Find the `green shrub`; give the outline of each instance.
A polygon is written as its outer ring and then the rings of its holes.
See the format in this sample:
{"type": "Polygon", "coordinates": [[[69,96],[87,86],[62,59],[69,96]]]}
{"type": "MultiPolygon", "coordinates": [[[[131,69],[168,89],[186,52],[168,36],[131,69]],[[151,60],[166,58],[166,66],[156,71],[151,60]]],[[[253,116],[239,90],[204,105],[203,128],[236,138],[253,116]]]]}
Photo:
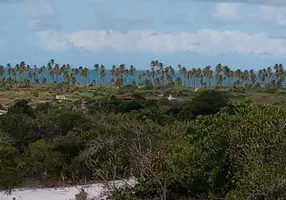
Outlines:
{"type": "Polygon", "coordinates": [[[12,186],[18,185],[23,181],[24,171],[24,164],[20,157],[20,155],[18,151],[13,146],[6,144],[0,144],[0,189],[4,189],[11,190],[12,186]]]}
{"type": "Polygon", "coordinates": [[[76,200],[87,200],[88,195],[82,188],[81,192],[75,195],[76,200]]]}
{"type": "Polygon", "coordinates": [[[4,106],[1,104],[0,105],[0,110],[5,110],[4,106]]]}
{"type": "Polygon", "coordinates": [[[120,86],[120,90],[123,90],[134,91],[139,88],[135,85],[128,84],[126,85],[125,85],[121,87],[120,86]]]}
{"type": "Polygon", "coordinates": [[[32,90],[31,93],[32,96],[35,97],[39,97],[39,91],[35,90],[32,90]]]}
{"type": "Polygon", "coordinates": [[[24,99],[20,100],[15,101],[14,105],[10,107],[9,106],[8,112],[9,116],[11,114],[22,114],[32,117],[36,116],[34,115],[34,111],[32,107],[28,105],[29,101],[24,99]]]}
{"type": "Polygon", "coordinates": [[[213,116],[201,116],[195,121],[193,125],[187,132],[187,142],[174,156],[174,169],[176,169],[178,175],[174,184],[174,191],[183,194],[189,194],[197,196],[206,195],[211,198],[226,197],[231,200],[236,195],[243,196],[243,199],[284,199],[286,185],[283,181],[286,175],[285,170],[286,164],[286,160],[284,156],[286,153],[286,135],[284,130],[286,118],[286,111],[273,106],[268,106],[239,103],[230,103],[229,107],[213,116]]]}
{"type": "Polygon", "coordinates": [[[219,91],[211,90],[200,91],[192,100],[190,104],[185,107],[190,109],[188,110],[184,110],[184,112],[185,112],[189,111],[191,115],[191,118],[195,118],[199,115],[205,115],[214,114],[218,112],[222,108],[226,106],[229,101],[229,97],[228,93],[219,91]]]}

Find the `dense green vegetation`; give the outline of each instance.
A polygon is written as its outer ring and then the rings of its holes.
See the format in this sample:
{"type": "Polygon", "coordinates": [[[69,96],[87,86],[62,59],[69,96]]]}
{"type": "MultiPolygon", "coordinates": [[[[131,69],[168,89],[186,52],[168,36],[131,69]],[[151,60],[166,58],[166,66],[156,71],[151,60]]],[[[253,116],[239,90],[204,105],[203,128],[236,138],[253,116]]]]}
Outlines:
{"type": "MultiPolygon", "coordinates": [[[[133,176],[138,180],[138,184],[132,189],[125,189],[114,193],[111,199],[250,199],[285,199],[285,170],[286,136],[285,132],[286,110],[280,107],[272,105],[260,105],[254,104],[248,99],[237,101],[230,100],[230,93],[213,90],[205,90],[198,93],[187,101],[167,100],[163,97],[160,101],[145,98],[139,93],[134,94],[135,100],[131,101],[118,100],[113,96],[86,100],[84,109],[79,102],[75,101],[39,103],[31,106],[27,100],[18,100],[8,108],[8,113],[0,117],[0,189],[9,189],[22,186],[49,186],[81,184],[101,180],[111,180],[125,178],[133,176]]],[[[183,95],[181,91],[177,94],[183,95]]]]}
{"type": "Polygon", "coordinates": [[[137,74],[134,65],[127,69],[125,65],[113,66],[110,74],[115,85],[121,80],[123,85],[119,88],[108,86],[96,87],[106,83],[107,72],[104,66],[96,64],[94,81],[90,80],[90,70],[84,67],[72,68],[68,65],[60,65],[51,60],[46,66],[33,68],[23,62],[13,67],[9,65],[0,67],[0,110],[8,110],[0,118],[0,189],[9,190],[14,187],[29,186],[49,186],[72,185],[134,177],[139,181],[135,188],[129,188],[114,192],[110,199],[118,200],[183,199],[286,199],[285,188],[286,119],[284,82],[285,70],[281,64],[255,72],[251,70],[230,70],[227,66],[217,65],[213,72],[209,65],[203,69],[188,70],[184,67],[178,65],[178,73],[170,66],[165,66],[156,60],[151,62],[150,69],[137,74]],[[61,102],[54,99],[56,94],[65,94],[68,98],[61,102]],[[206,87],[197,92],[187,87],[206,87]],[[125,95],[134,100],[122,100],[125,95]],[[266,102],[278,105],[262,104],[266,102]],[[168,99],[171,94],[175,99],[168,99]]]}

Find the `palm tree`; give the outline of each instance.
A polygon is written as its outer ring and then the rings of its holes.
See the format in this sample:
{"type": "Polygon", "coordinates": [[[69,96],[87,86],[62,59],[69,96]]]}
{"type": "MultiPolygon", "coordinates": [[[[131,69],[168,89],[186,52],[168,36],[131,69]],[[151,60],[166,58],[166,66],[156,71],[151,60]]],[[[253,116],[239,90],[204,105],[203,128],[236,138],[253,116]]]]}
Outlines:
{"type": "Polygon", "coordinates": [[[252,68],[249,72],[250,76],[250,80],[253,86],[255,84],[257,80],[256,79],[256,72],[255,74],[253,69],[252,68]]]}
{"type": "Polygon", "coordinates": [[[216,65],[215,70],[216,82],[217,86],[221,87],[223,80],[222,74],[223,70],[223,67],[221,63],[220,63],[216,65]]]}
{"type": "Polygon", "coordinates": [[[111,82],[113,86],[115,82],[117,78],[116,74],[117,76],[117,69],[115,65],[113,65],[110,71],[111,77],[111,82]]]}
{"type": "Polygon", "coordinates": [[[5,72],[5,69],[3,65],[0,65],[0,76],[2,80],[5,72]]]}
{"type": "Polygon", "coordinates": [[[88,67],[87,69],[86,67],[82,69],[81,72],[81,76],[82,76],[84,80],[84,84],[86,84],[87,86],[88,82],[88,78],[89,72],[88,67]]]}
{"type": "Polygon", "coordinates": [[[63,74],[64,81],[69,84],[70,82],[71,74],[68,73],[68,71],[64,71],[63,74]]]}
{"type": "Polygon", "coordinates": [[[54,69],[56,77],[56,83],[59,83],[59,76],[61,75],[60,66],[59,64],[55,64],[54,69]]]}
{"type": "Polygon", "coordinates": [[[119,67],[119,71],[120,79],[123,79],[124,81],[123,85],[124,83],[125,85],[126,80],[125,76],[125,72],[126,68],[125,69],[125,64],[121,64],[119,67]]]}
{"type": "Polygon", "coordinates": [[[55,71],[53,67],[53,63],[51,62],[50,61],[47,65],[48,72],[51,78],[53,83],[55,82],[55,71]]]}
{"type": "Polygon", "coordinates": [[[183,87],[186,87],[186,81],[187,73],[187,69],[185,67],[181,67],[181,65],[178,65],[179,71],[179,72],[182,76],[184,78],[183,81],[183,87]]]}
{"type": "Polygon", "coordinates": [[[37,72],[39,77],[40,75],[41,79],[43,79],[45,75],[44,74],[46,70],[46,68],[47,67],[44,66],[40,67],[40,68],[37,72]]]}
{"type": "Polygon", "coordinates": [[[104,65],[100,65],[100,70],[99,68],[100,74],[100,79],[102,83],[103,84],[104,84],[104,80],[106,75],[105,70],[105,66],[104,65]]]}
{"type": "Polygon", "coordinates": [[[15,68],[11,68],[11,76],[13,77],[13,81],[15,84],[16,86],[17,84],[17,78],[16,80],[17,73],[15,68]]]}
{"type": "Polygon", "coordinates": [[[136,84],[136,68],[132,65],[130,65],[129,72],[129,74],[132,78],[132,83],[135,84],[136,84]]]}
{"type": "Polygon", "coordinates": [[[208,83],[210,87],[211,85],[210,81],[212,76],[211,66],[209,65],[207,66],[203,69],[203,77],[205,77],[206,81],[205,79],[203,83],[207,86],[207,82],[208,83]]]}
{"type": "Polygon", "coordinates": [[[74,86],[77,82],[75,75],[72,73],[71,74],[70,81],[71,81],[74,86]]]}
{"type": "Polygon", "coordinates": [[[282,87],[282,85],[284,81],[284,68],[282,64],[275,64],[274,68],[275,72],[274,72],[277,84],[278,87],[282,87]]]}
{"type": "Polygon", "coordinates": [[[95,64],[94,67],[94,69],[97,74],[97,79],[96,77],[98,83],[100,79],[99,74],[99,64],[95,64]]]}

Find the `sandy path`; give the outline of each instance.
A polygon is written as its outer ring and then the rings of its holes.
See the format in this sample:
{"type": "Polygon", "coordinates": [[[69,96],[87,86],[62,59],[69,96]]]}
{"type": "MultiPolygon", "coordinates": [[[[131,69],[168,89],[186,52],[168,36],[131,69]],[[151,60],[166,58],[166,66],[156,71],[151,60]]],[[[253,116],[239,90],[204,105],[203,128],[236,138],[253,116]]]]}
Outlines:
{"type": "MultiPolygon", "coordinates": [[[[2,191],[0,193],[0,200],[13,200],[13,198],[16,198],[16,200],[75,200],[75,195],[79,193],[83,187],[86,193],[88,193],[88,199],[101,200],[102,200],[106,199],[109,191],[105,185],[101,183],[96,183],[98,184],[84,185],[85,186],[72,187],[54,188],[36,189],[26,188],[13,190],[11,195],[4,194],[6,193],[2,191]]],[[[128,179],[130,180],[117,181],[113,181],[109,183],[110,187],[115,187],[117,188],[122,187],[128,185],[133,187],[136,183],[134,179],[128,179]]]]}

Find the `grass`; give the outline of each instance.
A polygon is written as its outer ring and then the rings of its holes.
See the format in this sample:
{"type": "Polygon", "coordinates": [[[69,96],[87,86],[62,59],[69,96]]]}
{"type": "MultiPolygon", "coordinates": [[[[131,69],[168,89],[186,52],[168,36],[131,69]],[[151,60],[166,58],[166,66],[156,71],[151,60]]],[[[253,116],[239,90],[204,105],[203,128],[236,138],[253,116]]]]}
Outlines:
{"type": "MultiPolygon", "coordinates": [[[[148,99],[160,99],[162,95],[166,95],[170,94],[174,97],[178,97],[183,100],[190,100],[196,93],[193,88],[181,88],[173,87],[175,88],[151,89],[144,89],[136,87],[126,87],[118,88],[110,86],[96,86],[88,87],[84,86],[70,87],[65,87],[58,85],[53,85],[49,84],[45,85],[40,85],[34,88],[0,88],[0,104],[6,107],[12,104],[15,100],[20,99],[29,99],[33,105],[42,102],[48,102],[54,100],[56,95],[64,95],[68,100],[73,101],[81,99],[102,99],[107,98],[113,95],[129,95],[133,93],[138,93],[148,99]]],[[[248,97],[255,103],[262,104],[273,104],[277,105],[286,106],[286,91],[284,90],[275,91],[263,89],[241,89],[240,91],[234,92],[230,92],[232,100],[242,100],[248,97]]]]}

